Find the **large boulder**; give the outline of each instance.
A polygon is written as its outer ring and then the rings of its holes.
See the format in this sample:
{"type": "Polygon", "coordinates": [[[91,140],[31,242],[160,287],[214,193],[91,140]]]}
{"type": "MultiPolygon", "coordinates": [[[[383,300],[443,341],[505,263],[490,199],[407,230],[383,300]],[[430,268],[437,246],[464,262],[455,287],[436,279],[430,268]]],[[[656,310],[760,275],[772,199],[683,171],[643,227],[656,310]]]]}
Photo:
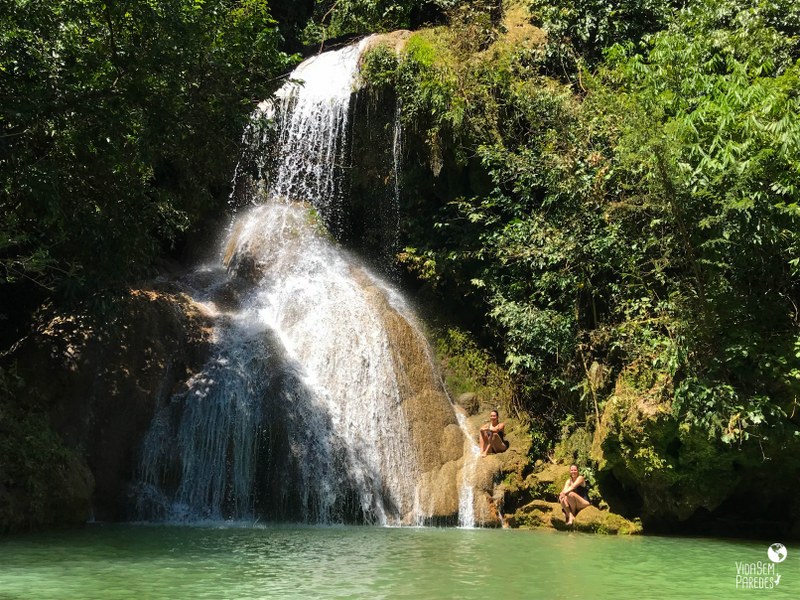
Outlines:
{"type": "Polygon", "coordinates": [[[604,482],[609,503],[618,506],[623,513],[639,513],[645,521],[667,518],[687,519],[701,506],[709,510],[715,509],[736,485],[726,474],[731,468],[731,457],[719,451],[690,428],[680,426],[671,409],[672,382],[666,373],[651,371],[640,365],[632,365],[618,378],[613,395],[607,400],[593,443],[592,454],[599,467],[599,479],[604,482]],[[612,480],[617,485],[607,485],[612,480]]]}
{"type": "Polygon", "coordinates": [[[510,526],[522,528],[552,528],[558,530],[573,530],[588,533],[593,533],[619,535],[630,535],[642,533],[642,524],[638,521],[631,521],[617,514],[596,507],[590,506],[579,512],[571,526],[567,525],[560,503],[537,499],[520,508],[512,515],[507,516],[507,520],[510,526]]]}
{"type": "Polygon", "coordinates": [[[410,429],[408,442],[413,448],[421,473],[421,503],[429,521],[448,523],[458,519],[459,508],[459,473],[462,467],[465,448],[464,435],[458,424],[454,410],[432,361],[427,341],[410,316],[401,314],[389,301],[385,293],[364,276],[357,276],[371,303],[381,316],[391,340],[391,350],[402,398],[402,409],[410,429]]]}
{"type": "MultiPolygon", "coordinates": [[[[469,458],[465,458],[465,467],[467,471],[467,477],[472,479],[475,514],[475,522],[482,526],[495,527],[503,525],[503,515],[509,494],[513,494],[515,490],[515,482],[521,479],[528,468],[531,440],[528,426],[516,418],[501,418],[505,425],[505,438],[509,445],[505,452],[498,454],[491,453],[485,457],[473,456],[473,464],[469,458]]],[[[471,433],[471,438],[466,441],[465,457],[477,452],[478,436],[479,428],[487,421],[488,411],[470,416],[466,420],[467,428],[471,433]]]]}
{"type": "Polygon", "coordinates": [[[510,527],[531,528],[553,528],[559,530],[571,529],[584,532],[610,534],[636,534],[642,532],[642,523],[637,520],[630,520],[609,510],[603,501],[599,502],[601,508],[592,505],[579,512],[571,528],[566,525],[566,519],[557,498],[569,475],[569,466],[565,464],[541,463],[526,477],[522,488],[529,494],[528,501],[523,504],[514,506],[512,511],[505,515],[505,521],[510,527]]]}

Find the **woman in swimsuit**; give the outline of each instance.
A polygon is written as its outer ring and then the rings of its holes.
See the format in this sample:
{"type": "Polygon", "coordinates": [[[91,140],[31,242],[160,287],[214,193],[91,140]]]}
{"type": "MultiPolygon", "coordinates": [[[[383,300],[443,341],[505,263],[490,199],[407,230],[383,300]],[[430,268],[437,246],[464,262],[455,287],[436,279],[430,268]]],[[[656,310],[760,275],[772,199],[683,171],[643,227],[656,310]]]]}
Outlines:
{"type": "Polygon", "coordinates": [[[576,465],[571,465],[569,470],[570,474],[569,479],[566,481],[563,489],[559,496],[559,500],[566,519],[566,525],[571,526],[578,512],[590,505],[588,498],[586,482],[583,476],[578,474],[578,469],[576,465]]]}
{"type": "Polygon", "coordinates": [[[486,456],[490,453],[501,453],[508,449],[508,444],[504,438],[504,423],[499,422],[499,416],[497,411],[493,410],[490,414],[490,422],[483,425],[479,431],[481,456],[486,456]]]}

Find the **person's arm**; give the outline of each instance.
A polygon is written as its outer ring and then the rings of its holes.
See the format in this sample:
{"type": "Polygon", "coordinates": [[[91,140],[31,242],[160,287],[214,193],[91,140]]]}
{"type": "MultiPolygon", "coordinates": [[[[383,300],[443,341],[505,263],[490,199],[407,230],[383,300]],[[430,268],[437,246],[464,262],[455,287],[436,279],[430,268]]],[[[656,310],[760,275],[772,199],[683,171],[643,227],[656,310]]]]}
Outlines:
{"type": "Polygon", "coordinates": [[[584,484],[585,480],[583,476],[579,475],[569,489],[567,489],[570,483],[569,478],[567,481],[563,493],[566,494],[573,491],[579,487],[584,484]]]}

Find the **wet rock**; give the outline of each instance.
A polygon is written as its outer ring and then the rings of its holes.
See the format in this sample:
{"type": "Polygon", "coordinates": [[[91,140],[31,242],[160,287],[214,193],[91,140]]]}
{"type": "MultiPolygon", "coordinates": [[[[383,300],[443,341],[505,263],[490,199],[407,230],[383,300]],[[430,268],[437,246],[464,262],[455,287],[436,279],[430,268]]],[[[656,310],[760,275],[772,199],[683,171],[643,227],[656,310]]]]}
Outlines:
{"type": "MultiPolygon", "coordinates": [[[[492,453],[484,457],[478,457],[475,465],[472,483],[474,491],[475,501],[476,522],[483,526],[500,526],[502,522],[502,513],[509,500],[509,495],[519,492],[517,484],[528,467],[529,463],[530,439],[528,426],[513,419],[505,419],[505,438],[509,445],[505,452],[497,454],[492,453]]],[[[478,443],[478,431],[485,421],[486,415],[482,413],[468,418],[467,425],[472,434],[468,443],[473,445],[478,443]]],[[[466,455],[470,450],[464,450],[466,455]]]]}
{"type": "Polygon", "coordinates": [[[409,427],[409,442],[414,450],[419,467],[423,473],[419,500],[429,518],[438,521],[457,521],[459,503],[458,474],[463,464],[464,436],[457,422],[454,410],[431,361],[426,341],[419,328],[405,315],[400,314],[389,302],[384,292],[372,284],[370,279],[362,274],[354,273],[377,311],[382,317],[391,341],[391,350],[396,368],[402,401],[401,407],[409,427]]]}
{"type": "Polygon", "coordinates": [[[427,515],[427,524],[447,524],[452,525],[457,524],[459,508],[459,501],[458,484],[461,465],[461,460],[448,462],[437,469],[427,471],[422,475],[420,487],[426,491],[420,503],[423,514],[427,515]]]}

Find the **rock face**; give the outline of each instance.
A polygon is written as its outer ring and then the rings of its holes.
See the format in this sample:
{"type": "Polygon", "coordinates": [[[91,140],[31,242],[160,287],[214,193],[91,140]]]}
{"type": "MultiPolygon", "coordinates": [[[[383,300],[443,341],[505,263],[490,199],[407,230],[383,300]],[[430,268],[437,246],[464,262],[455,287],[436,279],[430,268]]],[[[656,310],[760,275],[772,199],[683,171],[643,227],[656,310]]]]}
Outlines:
{"type": "Polygon", "coordinates": [[[385,295],[369,283],[366,278],[360,278],[360,282],[369,296],[371,302],[383,320],[392,341],[391,347],[402,398],[402,408],[410,428],[408,442],[413,447],[422,475],[421,488],[424,493],[420,501],[429,521],[435,523],[450,523],[458,519],[459,503],[458,474],[463,465],[464,436],[457,422],[455,414],[432,361],[427,342],[418,330],[405,318],[390,306],[385,295]]]}
{"type": "MultiPolygon", "coordinates": [[[[505,423],[505,438],[509,445],[505,452],[498,454],[490,454],[485,457],[477,457],[474,467],[473,483],[474,491],[475,521],[478,525],[492,527],[503,526],[504,520],[505,504],[508,492],[508,481],[522,476],[529,464],[530,438],[527,427],[515,419],[501,416],[501,421],[505,423]]],[[[490,411],[496,409],[491,403],[476,397],[472,394],[462,394],[458,399],[475,411],[467,420],[467,426],[472,435],[469,444],[477,446],[480,427],[486,422],[490,411]]]]}
{"type": "MultiPolygon", "coordinates": [[[[131,290],[118,298],[108,299],[103,318],[82,313],[49,315],[2,360],[5,365],[14,365],[24,384],[16,403],[34,405],[41,408],[43,430],[54,432],[55,445],[67,458],[62,461],[56,501],[37,518],[39,526],[58,526],[86,522],[92,509],[97,520],[115,520],[126,516],[127,488],[134,474],[139,443],[151,420],[156,404],[171,393],[203,362],[207,348],[208,320],[199,307],[177,291],[163,292],[152,290],[131,290]]],[[[16,483],[2,482],[0,495],[12,498],[20,492],[16,483]]],[[[23,513],[12,517],[14,521],[28,521],[30,516],[23,513]]],[[[8,529],[19,528],[19,523],[9,523],[8,529]]]]}
{"type": "Polygon", "coordinates": [[[652,531],[690,531],[696,533],[731,535],[730,522],[737,522],[738,535],[788,535],[793,526],[798,536],[798,447],[775,447],[770,440],[726,446],[706,431],[689,422],[680,422],[672,410],[672,383],[668,376],[634,364],[619,376],[613,393],[607,401],[592,444],[592,457],[598,464],[597,480],[610,507],[626,516],[640,516],[645,526],[652,531]]]}

